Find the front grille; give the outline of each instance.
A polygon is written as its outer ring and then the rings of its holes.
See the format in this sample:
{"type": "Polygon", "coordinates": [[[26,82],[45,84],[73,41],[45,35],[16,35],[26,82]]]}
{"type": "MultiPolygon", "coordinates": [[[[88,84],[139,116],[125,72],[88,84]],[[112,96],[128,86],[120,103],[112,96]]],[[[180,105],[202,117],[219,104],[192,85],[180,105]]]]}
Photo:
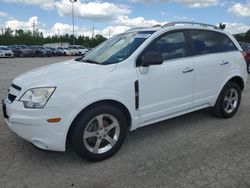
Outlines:
{"type": "Polygon", "coordinates": [[[12,83],[11,86],[12,87],[20,91],[21,91],[21,87],[18,86],[12,83]]]}
{"type": "Polygon", "coordinates": [[[21,90],[22,88],[12,83],[9,89],[8,96],[9,97],[7,97],[10,102],[13,103],[13,101],[14,101],[21,90]]]}
{"type": "Polygon", "coordinates": [[[11,103],[15,100],[17,96],[10,94],[8,94],[8,98],[11,103]]]}

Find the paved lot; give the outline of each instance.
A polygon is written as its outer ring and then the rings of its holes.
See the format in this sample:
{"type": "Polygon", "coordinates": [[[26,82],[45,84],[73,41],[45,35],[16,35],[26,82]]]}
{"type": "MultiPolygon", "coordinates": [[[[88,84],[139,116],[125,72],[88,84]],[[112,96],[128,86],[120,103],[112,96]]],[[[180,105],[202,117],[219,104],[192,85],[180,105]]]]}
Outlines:
{"type": "MultiPolygon", "coordinates": [[[[82,160],[71,151],[65,153],[55,152],[45,152],[37,149],[8,130],[4,123],[2,113],[0,116],[0,187],[77,187],[94,187],[98,188],[107,187],[207,187],[215,188],[228,187],[250,187],[250,84],[248,81],[247,89],[244,93],[241,107],[234,118],[227,120],[223,120],[213,117],[205,110],[197,112],[139,129],[129,134],[121,150],[113,157],[105,161],[97,163],[90,163],[82,160]]],[[[0,99],[6,95],[7,89],[13,78],[19,74],[31,69],[63,60],[69,58],[30,58],[0,59],[0,99]]]]}

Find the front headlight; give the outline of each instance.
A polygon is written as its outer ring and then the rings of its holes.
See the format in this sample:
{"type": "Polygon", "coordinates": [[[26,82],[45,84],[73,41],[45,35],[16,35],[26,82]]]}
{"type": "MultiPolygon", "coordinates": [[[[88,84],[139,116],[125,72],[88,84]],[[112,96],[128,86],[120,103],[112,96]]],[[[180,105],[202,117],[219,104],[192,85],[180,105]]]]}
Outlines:
{"type": "Polygon", "coordinates": [[[55,90],[57,88],[53,87],[47,87],[45,88],[35,88],[27,90],[25,93],[25,94],[18,100],[23,102],[25,108],[43,108],[46,104],[49,99],[55,90]]]}

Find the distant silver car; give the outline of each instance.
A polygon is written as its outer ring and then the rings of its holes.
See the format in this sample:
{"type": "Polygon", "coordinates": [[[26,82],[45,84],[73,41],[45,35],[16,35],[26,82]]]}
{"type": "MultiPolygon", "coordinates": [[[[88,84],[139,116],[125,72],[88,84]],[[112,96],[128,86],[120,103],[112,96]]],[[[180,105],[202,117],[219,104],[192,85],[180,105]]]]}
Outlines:
{"type": "Polygon", "coordinates": [[[0,57],[12,57],[13,59],[14,55],[14,54],[11,49],[5,46],[0,46],[0,57]]]}
{"type": "Polygon", "coordinates": [[[70,52],[69,48],[65,47],[58,47],[57,49],[61,51],[65,56],[67,56],[71,55],[70,52]]]}

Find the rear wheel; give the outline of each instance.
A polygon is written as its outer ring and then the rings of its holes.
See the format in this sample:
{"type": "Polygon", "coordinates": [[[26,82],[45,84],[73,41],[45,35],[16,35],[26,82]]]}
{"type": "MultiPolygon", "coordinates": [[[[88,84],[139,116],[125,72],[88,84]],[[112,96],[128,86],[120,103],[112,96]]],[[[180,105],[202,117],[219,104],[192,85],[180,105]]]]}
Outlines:
{"type": "Polygon", "coordinates": [[[24,55],[21,51],[19,54],[19,57],[24,57],[24,55]]]}
{"type": "Polygon", "coordinates": [[[224,87],[221,92],[217,100],[215,107],[212,108],[212,112],[217,116],[223,118],[229,118],[233,116],[237,111],[239,107],[241,100],[241,95],[242,91],[240,87],[237,83],[233,82],[228,82],[224,87]]]}
{"type": "Polygon", "coordinates": [[[125,138],[127,130],[127,123],[126,119],[124,115],[120,109],[114,106],[108,105],[98,105],[80,114],[80,115],[73,125],[73,129],[71,135],[71,144],[73,148],[79,156],[87,160],[92,161],[99,161],[104,160],[112,156],[118,151],[122,144],[125,138]]]}

